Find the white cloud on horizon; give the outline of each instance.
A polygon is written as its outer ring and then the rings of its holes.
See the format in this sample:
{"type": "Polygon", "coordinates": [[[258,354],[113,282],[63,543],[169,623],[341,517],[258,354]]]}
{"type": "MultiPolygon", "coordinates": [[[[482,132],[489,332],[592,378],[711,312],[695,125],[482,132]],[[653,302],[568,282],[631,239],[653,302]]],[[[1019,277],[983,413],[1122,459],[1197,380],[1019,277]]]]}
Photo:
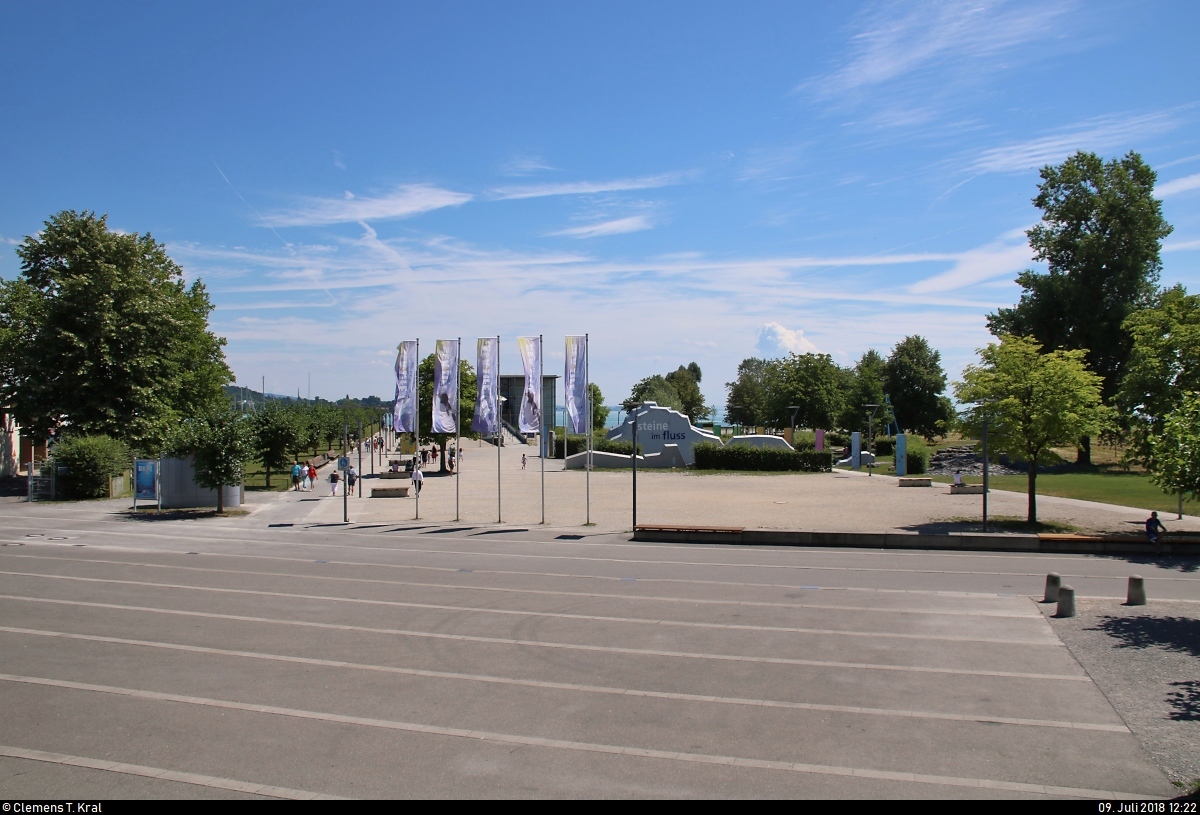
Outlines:
{"type": "Polygon", "coordinates": [[[471,194],[452,191],[426,184],[411,184],[397,187],[390,193],[377,197],[356,197],[348,191],[338,198],[305,198],[298,207],[262,216],[264,224],[272,227],[315,226],[406,218],[445,207],[458,206],[473,199],[471,194]]]}
{"type": "Polygon", "coordinates": [[[638,215],[601,222],[578,227],[569,228],[549,233],[550,236],[562,236],[583,239],[630,233],[652,229],[654,224],[648,216],[638,215]]]}
{"type": "Polygon", "coordinates": [[[489,195],[497,200],[518,200],[532,198],[563,195],[577,195],[657,188],[679,184],[685,180],[686,173],[664,173],[643,177],[597,182],[571,182],[535,185],[526,185],[496,188],[489,191],[489,195]]]}
{"type": "Polygon", "coordinates": [[[794,330],[788,329],[777,322],[769,322],[759,328],[756,346],[756,350],[761,357],[771,359],[785,356],[790,353],[800,354],[813,353],[819,353],[817,346],[804,336],[804,331],[799,329],[794,330]]]}

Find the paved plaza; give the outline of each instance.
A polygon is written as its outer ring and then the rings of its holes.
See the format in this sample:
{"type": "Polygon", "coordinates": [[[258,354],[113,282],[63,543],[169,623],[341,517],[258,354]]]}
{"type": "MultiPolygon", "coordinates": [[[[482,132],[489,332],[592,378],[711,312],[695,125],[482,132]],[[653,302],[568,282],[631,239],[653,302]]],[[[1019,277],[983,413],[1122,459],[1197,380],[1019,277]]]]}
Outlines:
{"type": "MultiPolygon", "coordinates": [[[[1153,603],[1170,600],[1171,620],[1200,610],[1200,586],[1193,561],[1057,555],[670,545],[632,542],[619,528],[623,511],[596,498],[628,489],[629,473],[593,474],[595,528],[583,527],[571,493],[582,473],[546,472],[549,527],[536,524],[538,461],[506,470],[506,524],[495,524],[470,473],[496,451],[467,449],[461,522],[453,524],[453,478],[429,478],[416,522],[411,499],[354,499],[350,524],[341,524],[341,502],[307,493],[256,494],[245,517],[133,520],[115,501],[51,504],[0,503],[0,682],[7,704],[0,730],[0,786],[6,798],[455,797],[1170,798],[1200,739],[1150,704],[1131,717],[1120,700],[1164,691],[1154,683],[1110,697],[1090,663],[1099,646],[1072,644],[1091,631],[1070,629],[1067,645],[1038,602],[1046,572],[1059,571],[1087,603],[1116,603],[1131,572],[1144,574],[1153,603]],[[1169,732],[1168,759],[1142,746],[1152,725],[1156,742],[1169,732]]],[[[773,501],[805,484],[820,490],[936,502],[949,496],[885,486],[888,479],[836,475],[724,478],[657,473],[646,476],[647,496],[673,500],[695,523],[714,516],[705,502],[773,501]],[[694,484],[702,494],[689,502],[682,490],[694,484]]],[[[855,517],[844,507],[816,517],[830,529],[855,517]]],[[[782,506],[815,513],[809,496],[782,506]]],[[[685,520],[660,508],[648,520],[685,520]]],[[[1162,667],[1153,682],[1181,679],[1162,667]]]]}
{"type": "MultiPolygon", "coordinates": [[[[831,473],[702,474],[651,469],[638,471],[638,524],[685,524],[841,532],[920,531],[951,519],[978,519],[981,514],[981,495],[951,495],[948,484],[936,484],[927,488],[899,488],[896,477],[839,470],[831,473]]],[[[421,520],[450,523],[456,519],[456,485],[459,520],[475,523],[497,522],[497,449],[475,441],[464,441],[465,460],[460,476],[441,475],[431,466],[421,497],[421,520]]],[[[500,513],[505,524],[538,524],[542,518],[542,475],[535,448],[512,445],[500,449],[500,513]],[[527,457],[526,469],[521,469],[521,454],[527,457]]],[[[1083,530],[1141,534],[1148,510],[1039,495],[1039,519],[1067,522],[1083,530]]],[[[548,526],[581,527],[587,520],[588,477],[582,470],[565,470],[561,460],[547,460],[545,470],[545,518],[548,526]]],[[[591,520],[597,531],[627,531],[632,529],[632,475],[630,470],[596,470],[590,474],[591,520]]],[[[350,502],[349,519],[358,522],[385,522],[415,519],[414,499],[365,499],[375,487],[409,483],[370,478],[368,459],[364,457],[363,499],[350,502]]],[[[990,515],[1025,517],[1028,502],[1024,493],[993,490],[988,498],[990,515]]],[[[306,518],[315,522],[342,522],[343,502],[323,498],[306,518]]],[[[1188,516],[1176,522],[1174,514],[1162,513],[1169,529],[1200,531],[1200,519],[1188,516]]],[[[329,496],[329,484],[324,480],[308,498],[329,496]]]]}

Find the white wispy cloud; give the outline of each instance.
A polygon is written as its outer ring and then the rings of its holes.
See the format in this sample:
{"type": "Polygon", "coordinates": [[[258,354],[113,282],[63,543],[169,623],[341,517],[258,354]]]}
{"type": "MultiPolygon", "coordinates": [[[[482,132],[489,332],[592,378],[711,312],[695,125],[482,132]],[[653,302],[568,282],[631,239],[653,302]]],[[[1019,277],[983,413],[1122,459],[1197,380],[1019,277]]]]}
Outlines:
{"type": "Polygon", "coordinates": [[[501,164],[499,168],[500,173],[511,176],[526,176],[545,171],[552,171],[557,169],[538,156],[532,155],[519,155],[511,158],[501,164]]]}
{"type": "Polygon", "coordinates": [[[592,194],[656,188],[679,184],[686,180],[687,173],[664,173],[642,177],[595,182],[589,181],[517,186],[496,188],[488,193],[497,200],[515,200],[550,196],[592,194]]]}
{"type": "Polygon", "coordinates": [[[1178,124],[1177,109],[1138,115],[1114,115],[1094,118],[1033,139],[984,150],[971,161],[968,170],[975,173],[999,173],[1024,171],[1060,162],[1078,150],[1101,151],[1115,148],[1123,150],[1146,138],[1175,128],[1178,124]]]}
{"type": "Polygon", "coordinates": [[[345,171],[346,167],[343,154],[335,148],[332,152],[333,158],[333,166],[338,169],[345,171]]]}
{"type": "Polygon", "coordinates": [[[849,93],[882,85],[933,68],[943,72],[949,67],[994,57],[1029,42],[1055,35],[1056,23],[1074,7],[1073,3],[1019,3],[982,1],[966,3],[955,0],[927,0],[923,2],[895,2],[871,6],[857,19],[843,64],[833,72],[803,82],[798,90],[811,92],[820,99],[837,99],[849,93]]]}
{"type": "Polygon", "coordinates": [[[914,294],[927,294],[959,290],[1004,275],[1017,273],[1028,266],[1033,258],[1025,233],[1027,226],[1007,232],[998,239],[983,246],[960,253],[951,269],[916,282],[908,288],[914,294]]]}
{"type": "Polygon", "coordinates": [[[803,330],[798,329],[792,330],[775,321],[764,324],[758,331],[756,350],[761,357],[770,359],[784,356],[790,353],[800,354],[813,353],[819,353],[817,346],[805,337],[803,330]]]}
{"type": "Polygon", "coordinates": [[[425,184],[401,185],[385,195],[374,197],[344,195],[334,198],[305,198],[296,206],[290,209],[264,215],[263,222],[272,227],[312,226],[406,218],[445,207],[458,206],[473,199],[472,195],[425,184]]]}
{"type": "Polygon", "coordinates": [[[565,236],[579,239],[600,237],[642,231],[652,229],[654,225],[649,217],[641,215],[622,218],[576,227],[569,228],[549,233],[552,236],[565,236]]]}
{"type": "Polygon", "coordinates": [[[1173,242],[1163,245],[1162,250],[1164,252],[1184,251],[1200,249],[1200,238],[1195,240],[1179,241],[1173,242]]]}
{"type": "Polygon", "coordinates": [[[1200,188],[1200,173],[1197,173],[1167,182],[1158,184],[1155,189],[1155,193],[1160,197],[1166,197],[1195,189],[1200,188]]]}

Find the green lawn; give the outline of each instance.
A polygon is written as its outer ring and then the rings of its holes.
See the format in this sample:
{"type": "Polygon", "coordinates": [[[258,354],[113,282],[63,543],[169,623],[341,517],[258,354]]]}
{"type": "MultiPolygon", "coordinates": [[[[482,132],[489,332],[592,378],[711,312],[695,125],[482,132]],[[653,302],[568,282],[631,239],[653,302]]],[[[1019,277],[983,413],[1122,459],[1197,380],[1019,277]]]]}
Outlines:
{"type": "MultiPolygon", "coordinates": [[[[1164,494],[1145,474],[1101,470],[1097,472],[1039,474],[1036,481],[1038,495],[1073,498],[1141,508],[1163,512],[1175,512],[1178,505],[1176,496],[1164,494]]],[[[990,484],[993,488],[1025,493],[1027,489],[1027,475],[988,476],[990,484]]],[[[1188,514],[1200,514],[1200,503],[1184,500],[1184,512],[1188,514]]],[[[977,484],[983,482],[980,476],[964,476],[964,483],[977,484]]],[[[949,484],[953,480],[951,476],[933,476],[935,481],[949,484]]]]}
{"type": "MultiPolygon", "coordinates": [[[[266,491],[265,483],[266,479],[261,463],[255,462],[247,462],[245,466],[245,486],[247,490],[260,491],[266,491]]],[[[271,471],[271,491],[285,491],[291,487],[291,466],[290,463],[284,471],[271,471]]]]}

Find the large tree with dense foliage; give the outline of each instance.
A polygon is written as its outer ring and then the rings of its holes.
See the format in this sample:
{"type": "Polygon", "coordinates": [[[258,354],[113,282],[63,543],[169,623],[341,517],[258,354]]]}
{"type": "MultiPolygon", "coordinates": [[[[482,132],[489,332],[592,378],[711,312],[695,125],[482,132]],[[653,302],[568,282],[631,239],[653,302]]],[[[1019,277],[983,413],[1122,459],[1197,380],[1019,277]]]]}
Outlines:
{"type": "Polygon", "coordinates": [[[665,381],[672,386],[678,395],[681,406],[681,412],[688,416],[693,423],[709,417],[709,411],[699,387],[701,379],[701,370],[697,363],[693,362],[686,366],[681,366],[675,371],[668,374],[664,377],[665,381]]]}
{"type": "Polygon", "coordinates": [[[724,411],[726,421],[738,424],[757,425],[766,421],[770,381],[771,373],[777,362],[759,358],[747,358],[739,364],[735,381],[726,383],[728,394],[724,411]]]}
{"type": "Polygon", "coordinates": [[[795,423],[797,427],[832,428],[845,409],[846,393],[849,389],[851,373],[836,364],[830,355],[810,353],[801,355],[793,353],[769,366],[767,381],[766,417],[778,427],[787,426],[791,420],[791,406],[796,406],[795,423]]]}
{"type": "MultiPolygon", "coordinates": [[[[1016,307],[1000,309],[987,318],[992,334],[1033,336],[1046,349],[1083,350],[1090,368],[1101,377],[1104,400],[1111,401],[1120,386],[1133,342],[1122,324],[1131,313],[1152,303],[1161,267],[1160,243],[1173,229],[1162,216],[1161,202],[1153,196],[1157,176],[1135,151],[1106,163],[1094,153],[1080,151],[1059,165],[1042,168],[1039,193],[1033,202],[1043,213],[1042,222],[1026,232],[1037,260],[1048,262],[1047,274],[1026,270],[1016,278],[1023,291],[1016,307]]],[[[1087,437],[1080,442],[1080,463],[1091,461],[1087,437]]]]}
{"type": "Polygon", "coordinates": [[[300,442],[302,432],[295,413],[279,400],[269,400],[250,416],[251,437],[250,444],[254,457],[263,464],[265,475],[265,488],[270,489],[271,472],[283,470],[293,459],[300,442]]]}
{"type": "Polygon", "coordinates": [[[0,282],[0,401],[8,406],[20,424],[41,438],[66,425],[76,434],[104,434],[123,440],[141,452],[157,452],[171,429],[184,417],[196,415],[225,400],[221,387],[232,379],[221,349],[226,342],[207,329],[212,305],[200,280],[187,285],[182,270],[150,235],[122,234],[108,229],[105,216],[64,210],[51,218],[38,235],[27,237],[16,250],[21,262],[20,278],[0,282]]]}
{"type": "Polygon", "coordinates": [[[913,334],[895,345],[884,366],[884,389],[889,396],[897,423],[901,429],[930,438],[945,431],[945,423],[953,418],[953,411],[944,395],[947,378],[940,361],[940,353],[932,348],[924,338],[913,334]]]}
{"type": "Polygon", "coordinates": [[[846,396],[845,405],[839,418],[839,425],[849,431],[867,431],[869,427],[873,429],[881,429],[886,426],[889,416],[885,411],[884,384],[886,373],[886,364],[884,359],[875,349],[870,349],[862,355],[852,371],[849,389],[846,396]],[[868,421],[869,404],[881,406],[876,412],[873,423],[868,421]]]}
{"type": "Polygon", "coordinates": [[[1150,441],[1161,429],[1164,418],[1178,407],[1187,393],[1200,391],[1200,296],[1187,294],[1185,287],[1176,286],[1159,293],[1153,306],[1132,313],[1122,325],[1131,339],[1131,353],[1116,401],[1129,424],[1130,434],[1129,459],[1148,464],[1151,454],[1150,441]]]}
{"type": "Polygon", "coordinates": [[[1007,336],[979,351],[982,364],[969,366],[963,372],[963,381],[954,384],[957,401],[970,406],[961,420],[965,430],[978,438],[985,418],[989,425],[990,454],[1006,454],[1028,464],[1028,522],[1037,523],[1036,485],[1037,465],[1054,446],[1071,443],[1084,435],[1099,432],[1106,414],[1101,399],[1101,378],[1088,368],[1084,352],[1080,350],[1043,352],[1042,346],[1032,338],[1007,336]]]}

